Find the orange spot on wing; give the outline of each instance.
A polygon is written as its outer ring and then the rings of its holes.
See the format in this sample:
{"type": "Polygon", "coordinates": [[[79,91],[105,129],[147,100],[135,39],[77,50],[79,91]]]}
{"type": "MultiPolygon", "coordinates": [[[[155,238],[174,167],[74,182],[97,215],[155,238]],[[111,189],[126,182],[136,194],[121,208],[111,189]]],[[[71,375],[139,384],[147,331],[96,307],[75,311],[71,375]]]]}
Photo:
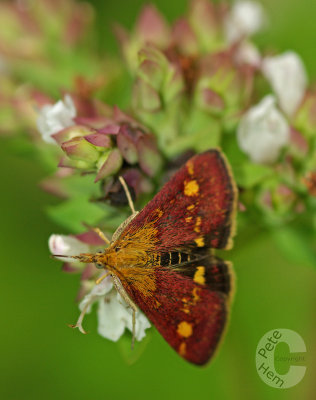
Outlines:
{"type": "Polygon", "coordinates": [[[190,217],[186,217],[185,220],[188,224],[192,219],[191,215],[190,217]]]}
{"type": "Polygon", "coordinates": [[[152,222],[153,222],[157,223],[164,213],[163,212],[160,208],[156,208],[153,212],[153,217],[152,222]]]}
{"type": "Polygon", "coordinates": [[[161,304],[158,300],[154,299],[154,306],[155,308],[159,308],[161,305],[161,304]]]}
{"type": "Polygon", "coordinates": [[[193,175],[194,173],[194,166],[192,161],[190,159],[186,164],[189,175],[193,175]]]}
{"type": "Polygon", "coordinates": [[[200,299],[200,297],[198,293],[199,293],[199,288],[195,287],[195,289],[194,287],[192,293],[193,301],[193,305],[195,305],[200,299]]]}
{"type": "Polygon", "coordinates": [[[186,344],[185,342],[181,342],[179,347],[178,352],[180,356],[185,356],[186,354],[186,344]]]}
{"type": "Polygon", "coordinates": [[[183,298],[181,299],[183,303],[186,303],[190,300],[187,298],[183,298]]]}
{"type": "Polygon", "coordinates": [[[183,321],[179,323],[177,327],[177,333],[181,336],[187,338],[191,336],[193,332],[193,329],[192,324],[185,321],[183,321]]]}
{"type": "Polygon", "coordinates": [[[182,298],[181,301],[182,301],[184,306],[182,306],[184,307],[180,310],[187,314],[191,313],[190,312],[189,305],[189,299],[185,298],[182,298]]]}
{"type": "Polygon", "coordinates": [[[199,247],[203,247],[205,245],[204,238],[202,237],[200,237],[194,240],[197,246],[199,247]]]}
{"type": "Polygon", "coordinates": [[[195,273],[193,278],[194,282],[198,283],[199,284],[204,285],[205,283],[205,267],[203,266],[198,266],[195,273]]]}
{"type": "Polygon", "coordinates": [[[191,210],[195,208],[195,206],[196,205],[192,204],[188,206],[187,209],[188,210],[190,211],[191,210]]]}
{"type": "Polygon", "coordinates": [[[201,218],[202,217],[197,217],[195,226],[194,231],[199,233],[200,232],[201,218]]]}
{"type": "Polygon", "coordinates": [[[199,186],[196,180],[191,180],[189,181],[185,181],[184,184],[184,194],[187,196],[196,196],[199,192],[199,186]]]}

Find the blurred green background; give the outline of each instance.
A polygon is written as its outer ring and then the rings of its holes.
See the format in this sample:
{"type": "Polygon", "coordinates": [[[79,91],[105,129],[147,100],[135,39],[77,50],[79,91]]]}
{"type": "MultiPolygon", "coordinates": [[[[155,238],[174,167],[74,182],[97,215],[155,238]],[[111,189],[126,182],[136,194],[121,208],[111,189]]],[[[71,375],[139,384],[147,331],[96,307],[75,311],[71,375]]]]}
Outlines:
{"type": "MultiPolygon", "coordinates": [[[[74,300],[78,287],[78,277],[61,273],[59,264],[48,257],[47,240],[50,234],[62,231],[46,217],[45,208],[59,201],[39,189],[38,182],[46,176],[38,164],[13,153],[9,141],[0,141],[1,211],[0,243],[1,247],[1,350],[0,397],[6,400],[47,399],[184,399],[200,398],[211,399],[315,399],[315,325],[316,275],[312,268],[286,261],[267,233],[261,232],[237,237],[234,250],[226,255],[234,262],[237,279],[237,290],[228,333],[217,357],[208,367],[201,369],[184,363],[155,331],[143,354],[135,364],[129,366],[120,353],[118,346],[96,335],[96,315],[87,316],[86,326],[91,333],[85,336],[67,327],[67,323],[74,323],[79,313],[74,300]],[[277,328],[293,329],[303,337],[307,347],[304,364],[308,367],[304,379],[295,387],[283,390],[271,388],[260,380],[255,369],[255,352],[257,344],[265,332],[277,328]]],[[[257,37],[256,43],[281,51],[293,48],[304,60],[311,80],[316,80],[315,30],[316,0],[264,0],[270,23],[268,29],[257,37]]],[[[111,25],[115,20],[128,27],[132,26],[144,0],[92,1],[96,9],[99,50],[117,52],[117,46],[111,30],[111,25]]],[[[186,0],[161,0],[153,2],[171,20],[185,12],[186,0]]]]}

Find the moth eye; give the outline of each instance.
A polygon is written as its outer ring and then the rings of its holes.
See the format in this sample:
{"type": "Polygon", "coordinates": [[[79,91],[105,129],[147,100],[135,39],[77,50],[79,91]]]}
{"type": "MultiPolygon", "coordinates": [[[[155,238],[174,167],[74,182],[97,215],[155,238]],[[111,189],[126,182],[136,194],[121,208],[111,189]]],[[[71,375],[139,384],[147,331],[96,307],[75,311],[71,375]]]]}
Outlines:
{"type": "Polygon", "coordinates": [[[115,250],[116,252],[120,251],[120,248],[116,247],[115,250]]]}
{"type": "Polygon", "coordinates": [[[102,269],[103,267],[103,265],[99,263],[97,263],[95,264],[98,269],[102,269]]]}

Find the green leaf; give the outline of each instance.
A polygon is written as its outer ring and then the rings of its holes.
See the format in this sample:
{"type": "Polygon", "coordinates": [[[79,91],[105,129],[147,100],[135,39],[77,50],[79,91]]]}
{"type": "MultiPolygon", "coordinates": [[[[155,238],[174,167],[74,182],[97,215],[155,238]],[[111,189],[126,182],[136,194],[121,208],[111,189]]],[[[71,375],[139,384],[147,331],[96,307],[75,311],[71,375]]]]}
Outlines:
{"type": "Polygon", "coordinates": [[[309,244],[307,239],[308,238],[304,239],[304,235],[302,231],[288,227],[282,227],[276,228],[272,231],[272,236],[275,242],[279,248],[288,259],[290,262],[299,264],[298,266],[304,265],[305,266],[316,268],[316,253],[312,249],[309,244]]]}
{"type": "Polygon", "coordinates": [[[96,226],[100,219],[106,215],[104,210],[94,203],[89,202],[89,200],[85,197],[80,197],[78,198],[72,199],[64,202],[56,206],[49,207],[47,210],[49,216],[56,222],[73,233],[78,233],[82,232],[84,228],[84,223],[92,226],[96,226]]]}
{"type": "Polygon", "coordinates": [[[91,174],[83,175],[76,174],[65,178],[59,181],[61,186],[69,196],[75,197],[79,196],[88,197],[96,197],[100,196],[100,190],[99,185],[94,182],[95,178],[95,174],[91,174]]]}
{"type": "Polygon", "coordinates": [[[251,188],[260,183],[268,177],[273,174],[273,170],[269,167],[261,165],[248,162],[245,162],[239,165],[233,165],[233,169],[235,178],[238,185],[242,187],[247,189],[251,188]]]}
{"type": "Polygon", "coordinates": [[[217,119],[213,117],[208,113],[202,110],[194,109],[188,117],[185,124],[184,128],[184,133],[186,138],[190,139],[190,145],[186,148],[194,148],[198,152],[204,151],[210,148],[216,147],[220,145],[221,131],[221,122],[217,119]]]}

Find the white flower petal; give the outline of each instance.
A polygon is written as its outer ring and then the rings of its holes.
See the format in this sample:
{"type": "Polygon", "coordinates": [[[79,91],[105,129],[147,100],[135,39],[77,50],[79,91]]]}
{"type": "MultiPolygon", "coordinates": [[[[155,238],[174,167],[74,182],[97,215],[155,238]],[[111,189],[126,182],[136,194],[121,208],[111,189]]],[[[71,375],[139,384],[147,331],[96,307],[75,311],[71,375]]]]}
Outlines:
{"type": "MultiPolygon", "coordinates": [[[[132,310],[128,308],[123,299],[119,296],[117,296],[117,292],[114,290],[103,298],[105,299],[100,299],[98,311],[98,333],[102,336],[113,341],[117,341],[121,337],[127,327],[132,333],[132,310]]],[[[151,326],[148,320],[142,312],[138,311],[136,314],[136,329],[135,336],[138,341],[142,340],[145,335],[145,330],[151,326]]]]}
{"type": "MultiPolygon", "coordinates": [[[[112,278],[109,276],[104,279],[98,284],[94,285],[90,292],[86,295],[85,296],[79,304],[79,309],[82,311],[88,304],[88,307],[86,311],[86,313],[90,313],[91,312],[91,308],[95,301],[102,300],[106,297],[105,296],[109,294],[113,288],[113,285],[112,278]]],[[[100,275],[100,278],[107,273],[108,272],[105,272],[100,275]]]]}
{"type": "Polygon", "coordinates": [[[237,136],[239,146],[250,158],[253,162],[266,164],[275,162],[279,156],[281,149],[289,142],[290,134],[290,128],[285,118],[278,110],[275,105],[276,100],[275,100],[274,96],[268,95],[261,102],[247,111],[247,112],[242,118],[238,127],[237,136]]]}
{"type": "MultiPolygon", "coordinates": [[[[145,336],[146,335],[145,330],[152,326],[151,325],[149,321],[145,315],[139,310],[136,313],[136,321],[135,334],[136,340],[141,341],[145,336]]],[[[130,316],[130,318],[128,318],[126,323],[126,327],[132,332],[132,309],[128,308],[125,302],[122,298],[118,292],[117,293],[117,299],[126,309],[130,316]]]]}
{"type": "MultiPolygon", "coordinates": [[[[137,341],[141,341],[145,336],[146,335],[145,330],[151,327],[151,325],[149,321],[145,315],[140,311],[139,310],[136,314],[136,322],[135,333],[135,337],[137,341]]],[[[130,308],[128,311],[130,315],[130,317],[127,321],[126,327],[132,332],[132,314],[130,310],[130,308]]]]}
{"type": "Polygon", "coordinates": [[[255,33],[261,29],[265,22],[266,18],[262,5],[259,3],[251,1],[237,1],[232,7],[230,13],[227,17],[225,21],[225,27],[227,40],[230,44],[238,41],[243,38],[251,35],[255,33]]]}
{"type": "MultiPolygon", "coordinates": [[[[105,278],[98,284],[95,285],[92,289],[90,293],[90,295],[95,296],[103,296],[110,292],[112,290],[113,286],[113,283],[112,278],[110,275],[105,278]]],[[[106,275],[109,272],[106,270],[100,274],[99,279],[103,277],[102,276],[106,275]]]]}
{"type": "Polygon", "coordinates": [[[64,101],[60,100],[53,105],[45,105],[40,109],[39,114],[37,121],[37,126],[39,131],[42,135],[43,140],[49,143],[56,143],[51,136],[55,133],[70,126],[74,125],[73,119],[76,115],[76,111],[75,106],[72,99],[69,95],[64,95],[64,101]]]}
{"type": "Polygon", "coordinates": [[[125,330],[127,320],[131,317],[126,308],[117,299],[116,292],[114,290],[107,295],[99,300],[98,313],[98,333],[102,336],[108,339],[113,341],[117,341],[121,337],[125,330]]]}
{"type": "Polygon", "coordinates": [[[285,113],[290,116],[294,113],[302,100],[306,90],[307,82],[307,74],[303,63],[300,57],[294,52],[289,51],[277,56],[265,58],[262,63],[262,70],[264,75],[271,85],[278,99],[280,106],[285,113]]]}
{"type": "Polygon", "coordinates": [[[50,236],[48,244],[49,244],[49,248],[52,254],[65,255],[66,257],[62,260],[69,263],[75,261],[71,258],[67,258],[67,256],[76,255],[89,252],[89,246],[86,244],[73,237],[64,235],[54,234],[50,236]]]}
{"type": "Polygon", "coordinates": [[[260,66],[261,60],[261,56],[258,49],[257,48],[253,43],[247,41],[243,41],[240,45],[237,50],[236,55],[236,61],[240,64],[248,64],[258,68],[260,66]]]}

